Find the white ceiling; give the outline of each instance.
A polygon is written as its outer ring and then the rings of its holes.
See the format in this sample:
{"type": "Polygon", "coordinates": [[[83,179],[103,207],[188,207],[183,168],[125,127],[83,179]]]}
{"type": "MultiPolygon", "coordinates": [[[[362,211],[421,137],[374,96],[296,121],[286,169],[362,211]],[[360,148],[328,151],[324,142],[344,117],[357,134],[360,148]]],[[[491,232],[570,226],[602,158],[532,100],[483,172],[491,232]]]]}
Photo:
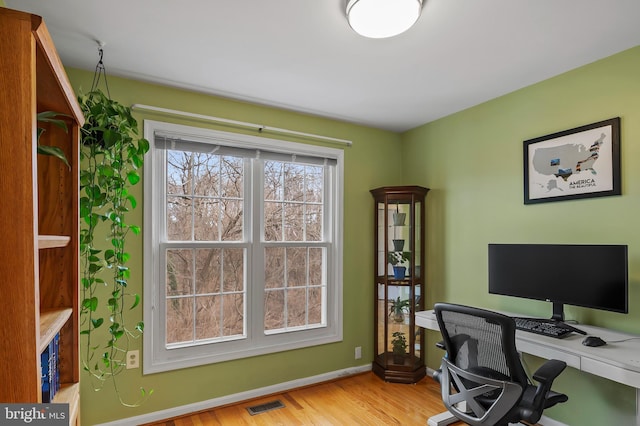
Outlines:
{"type": "Polygon", "coordinates": [[[65,66],[94,71],[98,58],[97,40],[104,42],[104,62],[108,75],[120,76],[299,111],[394,131],[406,130],[640,44],[640,0],[426,0],[422,15],[415,26],[404,34],[388,39],[366,39],[355,34],[346,22],[343,0],[5,0],[6,7],[43,15],[65,66]]]}

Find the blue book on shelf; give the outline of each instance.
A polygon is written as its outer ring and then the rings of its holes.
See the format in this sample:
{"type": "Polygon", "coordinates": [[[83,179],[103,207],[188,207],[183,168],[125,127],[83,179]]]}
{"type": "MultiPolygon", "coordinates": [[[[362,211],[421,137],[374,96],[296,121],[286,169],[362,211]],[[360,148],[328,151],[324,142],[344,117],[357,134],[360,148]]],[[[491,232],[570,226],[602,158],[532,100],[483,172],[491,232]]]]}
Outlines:
{"type": "Polygon", "coordinates": [[[43,403],[47,403],[51,402],[50,374],[50,365],[49,346],[41,353],[41,368],[42,372],[41,379],[42,401],[43,403]]]}
{"type": "Polygon", "coordinates": [[[58,363],[59,355],[59,334],[56,334],[49,344],[41,354],[41,364],[42,374],[41,378],[42,396],[42,403],[48,403],[52,402],[54,397],[60,386],[59,367],[58,363]]]}
{"type": "Polygon", "coordinates": [[[60,379],[59,356],[59,338],[60,338],[59,334],[56,334],[53,340],[53,365],[54,365],[53,369],[54,373],[52,382],[53,386],[54,394],[58,392],[60,388],[60,379]]]}

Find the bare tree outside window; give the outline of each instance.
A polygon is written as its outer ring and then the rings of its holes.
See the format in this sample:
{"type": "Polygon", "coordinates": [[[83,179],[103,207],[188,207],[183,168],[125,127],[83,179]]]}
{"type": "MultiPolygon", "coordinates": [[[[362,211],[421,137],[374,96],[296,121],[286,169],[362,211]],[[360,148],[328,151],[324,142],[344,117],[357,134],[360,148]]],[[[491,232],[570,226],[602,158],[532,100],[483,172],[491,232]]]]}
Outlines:
{"type": "Polygon", "coordinates": [[[266,161],[264,167],[264,207],[265,241],[284,241],[284,247],[269,247],[265,249],[265,269],[266,273],[265,298],[265,330],[276,331],[321,324],[324,315],[323,294],[325,290],[323,276],[323,249],[307,245],[288,246],[286,242],[311,242],[322,241],[322,199],[324,176],[322,167],[275,161],[266,161]]]}
{"type": "MultiPolygon", "coordinates": [[[[265,248],[264,328],[268,331],[282,331],[303,327],[321,325],[324,315],[323,249],[305,245],[287,246],[287,242],[322,241],[322,199],[324,175],[322,167],[278,161],[265,161],[264,168],[264,228],[265,240],[282,242],[285,246],[265,248]]],[[[167,316],[166,320],[167,344],[185,343],[245,335],[244,323],[245,295],[245,270],[246,256],[243,249],[218,248],[167,249],[167,316]]],[[[208,242],[241,241],[243,237],[243,159],[236,157],[180,151],[167,151],[167,234],[169,240],[208,242]]]]}
{"type": "MultiPolygon", "coordinates": [[[[244,335],[245,277],[245,250],[228,248],[167,249],[167,316],[166,320],[167,344],[191,342],[244,335]]],[[[234,157],[181,151],[167,151],[167,236],[169,240],[209,242],[242,241],[243,209],[242,191],[243,183],[243,159],[234,157]]]]}

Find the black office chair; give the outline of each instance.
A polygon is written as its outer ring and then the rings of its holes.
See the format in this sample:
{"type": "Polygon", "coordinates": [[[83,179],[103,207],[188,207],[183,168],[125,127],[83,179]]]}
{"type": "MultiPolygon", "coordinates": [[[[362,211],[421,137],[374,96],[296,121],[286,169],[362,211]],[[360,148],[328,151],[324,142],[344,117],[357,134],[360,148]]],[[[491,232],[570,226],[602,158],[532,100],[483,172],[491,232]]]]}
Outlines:
{"type": "Polygon", "coordinates": [[[515,346],[515,324],[512,318],[498,313],[466,306],[438,303],[435,307],[435,313],[442,335],[446,354],[442,360],[441,369],[434,374],[434,378],[440,383],[443,402],[447,409],[458,419],[471,425],[503,425],[524,421],[534,424],[541,418],[544,409],[569,400],[566,395],[550,391],[553,380],[566,368],[566,363],[558,360],[548,360],[533,374],[533,379],[540,383],[536,386],[529,382],[515,346]]]}

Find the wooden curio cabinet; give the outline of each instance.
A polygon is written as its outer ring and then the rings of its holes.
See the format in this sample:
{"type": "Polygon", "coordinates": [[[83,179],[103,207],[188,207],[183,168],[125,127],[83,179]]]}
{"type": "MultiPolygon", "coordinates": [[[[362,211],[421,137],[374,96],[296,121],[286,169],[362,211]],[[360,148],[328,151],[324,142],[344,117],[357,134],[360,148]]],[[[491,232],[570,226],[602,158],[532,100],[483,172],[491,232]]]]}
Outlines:
{"type": "Polygon", "coordinates": [[[374,270],[375,282],[374,331],[374,345],[375,355],[372,370],[385,381],[404,383],[415,383],[424,377],[426,373],[424,361],[425,345],[424,330],[415,324],[415,312],[424,310],[425,280],[425,199],[429,189],[417,186],[400,186],[396,187],[384,187],[371,190],[375,203],[375,237],[374,270]]]}
{"type": "Polygon", "coordinates": [[[79,130],[84,122],[81,110],[43,20],[37,16],[0,7],[0,196],[0,225],[2,229],[2,243],[0,247],[0,293],[4,302],[0,322],[0,365],[2,369],[0,384],[0,401],[7,403],[35,403],[46,402],[43,392],[43,353],[51,344],[55,345],[56,392],[51,402],[69,404],[69,424],[77,424],[79,419],[78,282],[79,223],[78,219],[79,157],[79,130]],[[53,156],[37,155],[37,128],[43,129],[40,145],[60,148],[70,165],[53,156]],[[61,117],[66,123],[67,131],[52,124],[37,121],[37,114],[47,110],[65,115],[61,117]]]}

